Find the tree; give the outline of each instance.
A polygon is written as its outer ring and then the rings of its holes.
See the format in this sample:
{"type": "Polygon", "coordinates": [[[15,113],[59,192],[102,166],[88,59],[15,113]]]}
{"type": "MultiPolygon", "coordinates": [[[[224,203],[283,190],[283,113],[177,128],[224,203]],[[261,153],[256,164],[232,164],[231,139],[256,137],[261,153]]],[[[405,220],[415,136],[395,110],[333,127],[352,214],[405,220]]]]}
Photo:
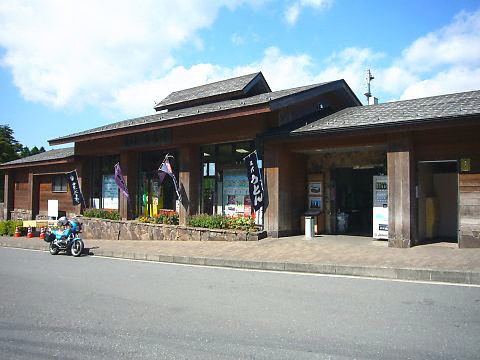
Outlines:
{"type": "Polygon", "coordinates": [[[14,138],[13,134],[13,130],[7,125],[0,125],[0,163],[2,163],[18,159],[20,156],[22,149],[22,145],[18,143],[18,141],[14,138]]]}
{"type": "Polygon", "coordinates": [[[36,146],[32,147],[32,149],[29,149],[26,145],[24,148],[23,146],[20,152],[20,158],[22,158],[38,154],[44,152],[45,152],[45,148],[42,146],[40,149],[36,146]]]}

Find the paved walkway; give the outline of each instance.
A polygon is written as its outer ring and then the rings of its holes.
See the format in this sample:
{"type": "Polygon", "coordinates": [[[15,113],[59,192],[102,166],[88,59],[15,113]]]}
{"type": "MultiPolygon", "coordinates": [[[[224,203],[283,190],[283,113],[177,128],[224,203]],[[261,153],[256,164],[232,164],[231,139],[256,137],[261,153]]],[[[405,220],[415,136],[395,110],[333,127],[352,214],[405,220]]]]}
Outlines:
{"type": "MultiPolygon", "coordinates": [[[[374,241],[370,238],[349,236],[333,236],[327,235],[308,240],[301,236],[276,239],[269,238],[256,242],[138,241],[116,240],[85,240],[85,245],[89,250],[91,255],[201,265],[221,266],[269,270],[277,270],[401,279],[449,282],[471,284],[480,284],[480,249],[458,249],[456,244],[442,243],[419,246],[407,249],[388,248],[386,241],[374,241]]],[[[49,245],[38,238],[26,238],[0,237],[0,246],[47,250],[49,245]]]]}

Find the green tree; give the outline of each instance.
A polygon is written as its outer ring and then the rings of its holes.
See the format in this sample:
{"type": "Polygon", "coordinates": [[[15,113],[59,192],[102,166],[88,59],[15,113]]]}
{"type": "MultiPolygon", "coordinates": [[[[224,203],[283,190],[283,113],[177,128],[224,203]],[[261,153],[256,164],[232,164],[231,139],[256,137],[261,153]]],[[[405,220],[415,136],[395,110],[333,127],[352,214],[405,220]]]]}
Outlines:
{"type": "Polygon", "coordinates": [[[7,125],[0,125],[0,163],[2,163],[18,159],[19,158],[23,148],[13,136],[13,130],[7,125]]]}

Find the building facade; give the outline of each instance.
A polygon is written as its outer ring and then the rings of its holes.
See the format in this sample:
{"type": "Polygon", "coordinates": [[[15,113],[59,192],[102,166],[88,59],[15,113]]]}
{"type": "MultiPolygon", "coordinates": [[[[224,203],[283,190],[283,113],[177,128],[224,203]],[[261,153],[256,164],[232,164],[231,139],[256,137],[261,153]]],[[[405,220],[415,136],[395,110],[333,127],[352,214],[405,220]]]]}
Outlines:
{"type": "Polygon", "coordinates": [[[155,106],[156,114],[128,120],[50,140],[51,145],[74,143],[74,148],[49,151],[39,158],[31,157],[1,165],[5,175],[5,216],[32,218],[46,214],[46,199],[59,199],[60,209],[67,214],[82,212],[80,206],[73,206],[60,177],[64,172],[77,169],[87,206],[118,210],[123,218],[133,218],[143,215],[155,215],[161,209],[178,209],[181,224],[185,224],[189,215],[200,213],[236,215],[251,214],[246,173],[242,159],[250,152],[257,150],[266,194],[266,203],[258,219],[270,236],[286,236],[303,233],[304,215],[316,218],[317,233],[363,235],[388,239],[390,246],[409,247],[427,241],[455,241],[462,247],[480,247],[480,241],[480,91],[364,106],[343,80],[272,92],[262,74],[256,73],[172,93],[155,106]],[[171,164],[181,186],[182,202],[178,203],[173,184],[169,181],[159,182],[157,170],[167,154],[171,155],[171,164]],[[132,201],[120,195],[113,179],[113,168],[119,161],[132,201]]]}

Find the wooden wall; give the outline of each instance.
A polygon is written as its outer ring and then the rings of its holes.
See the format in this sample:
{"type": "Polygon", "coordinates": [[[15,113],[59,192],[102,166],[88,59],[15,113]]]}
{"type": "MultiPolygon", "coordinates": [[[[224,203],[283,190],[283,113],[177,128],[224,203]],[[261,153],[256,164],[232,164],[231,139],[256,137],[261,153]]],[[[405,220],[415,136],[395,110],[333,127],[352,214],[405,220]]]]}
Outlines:
{"type": "Polygon", "coordinates": [[[73,213],[77,212],[77,206],[73,206],[72,201],[71,195],[70,191],[68,187],[66,192],[52,192],[52,185],[53,175],[42,175],[38,177],[39,199],[39,207],[40,214],[47,214],[48,208],[48,200],[58,200],[59,204],[59,212],[73,213]]]}
{"type": "Polygon", "coordinates": [[[28,170],[22,170],[16,170],[14,177],[14,194],[13,209],[31,209],[31,206],[29,202],[29,174],[28,170]]]}
{"type": "Polygon", "coordinates": [[[480,247],[480,173],[473,174],[471,173],[459,175],[459,228],[460,232],[459,243],[459,247],[463,248],[474,247],[480,247]]]}

